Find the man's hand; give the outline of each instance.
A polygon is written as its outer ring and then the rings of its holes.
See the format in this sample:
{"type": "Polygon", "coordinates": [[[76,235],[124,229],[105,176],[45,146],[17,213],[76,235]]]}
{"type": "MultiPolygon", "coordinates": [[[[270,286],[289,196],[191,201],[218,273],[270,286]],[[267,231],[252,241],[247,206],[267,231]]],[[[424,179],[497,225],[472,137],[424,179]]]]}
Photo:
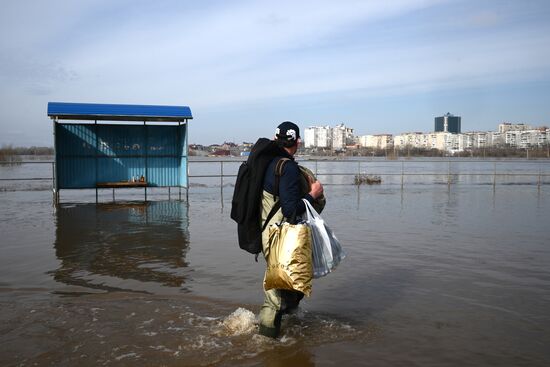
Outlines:
{"type": "Polygon", "coordinates": [[[311,188],[309,194],[310,195],[315,199],[316,199],[322,196],[323,192],[323,187],[321,183],[317,180],[318,181],[314,181],[310,178],[308,178],[310,182],[310,186],[311,188]]]}

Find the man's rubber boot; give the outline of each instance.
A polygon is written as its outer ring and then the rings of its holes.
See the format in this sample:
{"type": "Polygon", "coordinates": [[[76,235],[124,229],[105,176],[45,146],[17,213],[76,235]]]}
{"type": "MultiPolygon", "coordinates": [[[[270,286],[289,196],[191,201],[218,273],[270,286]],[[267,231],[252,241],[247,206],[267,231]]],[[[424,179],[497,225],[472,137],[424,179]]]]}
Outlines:
{"type": "Polygon", "coordinates": [[[277,312],[274,322],[274,327],[268,327],[261,324],[260,323],[259,330],[259,334],[267,337],[274,338],[274,339],[278,337],[280,333],[282,313],[281,312],[277,312]]]}

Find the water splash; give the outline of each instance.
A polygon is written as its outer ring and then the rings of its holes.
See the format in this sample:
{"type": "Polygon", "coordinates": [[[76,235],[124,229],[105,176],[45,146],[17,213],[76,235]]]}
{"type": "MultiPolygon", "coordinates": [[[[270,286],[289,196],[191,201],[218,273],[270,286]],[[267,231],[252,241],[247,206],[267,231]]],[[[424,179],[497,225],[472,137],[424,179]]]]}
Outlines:
{"type": "Polygon", "coordinates": [[[255,314],[251,311],[240,307],[225,318],[222,322],[223,327],[227,335],[238,335],[249,334],[256,331],[257,322],[255,314]]]}

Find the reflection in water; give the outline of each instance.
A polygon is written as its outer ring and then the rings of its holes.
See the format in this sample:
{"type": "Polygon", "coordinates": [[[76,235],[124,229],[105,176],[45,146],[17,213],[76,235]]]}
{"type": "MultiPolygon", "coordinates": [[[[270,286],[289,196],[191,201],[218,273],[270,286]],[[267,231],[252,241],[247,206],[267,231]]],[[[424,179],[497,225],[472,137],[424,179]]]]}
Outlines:
{"type": "Polygon", "coordinates": [[[314,356],[306,347],[302,346],[293,346],[293,348],[287,348],[283,350],[277,350],[266,352],[264,356],[262,365],[269,367],[281,367],[292,366],[311,367],[315,366],[314,356]]]}
{"type": "Polygon", "coordinates": [[[137,290],[151,292],[160,286],[173,287],[181,287],[185,283],[187,267],[185,257],[189,247],[188,220],[188,209],[185,203],[176,201],[166,202],[134,202],[101,204],[59,205],[56,214],[56,228],[55,251],[60,264],[59,268],[51,272],[55,280],[70,285],[75,285],[104,290],[137,290]]]}

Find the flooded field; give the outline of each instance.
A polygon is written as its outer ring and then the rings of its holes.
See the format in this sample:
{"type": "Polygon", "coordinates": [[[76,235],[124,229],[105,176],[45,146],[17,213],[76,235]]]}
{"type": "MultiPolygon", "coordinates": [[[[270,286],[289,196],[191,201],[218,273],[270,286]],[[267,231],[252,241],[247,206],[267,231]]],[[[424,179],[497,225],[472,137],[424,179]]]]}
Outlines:
{"type": "MultiPolygon", "coordinates": [[[[185,366],[208,365],[235,366],[320,366],[340,365],[417,366],[546,366],[550,364],[550,226],[550,186],[547,181],[537,186],[537,177],[500,177],[495,189],[491,175],[453,177],[452,186],[447,186],[448,170],[446,163],[412,162],[405,167],[412,172],[441,172],[439,177],[407,177],[402,191],[400,175],[384,177],[381,185],[354,187],[349,176],[325,176],[327,205],[323,216],[343,243],[348,256],[334,273],[314,282],[312,296],[304,300],[298,313],[283,319],[283,336],[275,341],[257,335],[256,315],[263,300],[262,280],[265,263],[238,249],[235,224],[229,218],[232,178],[226,178],[222,192],[217,178],[195,179],[187,201],[169,200],[166,190],[151,190],[146,204],[141,191],[119,191],[113,203],[110,190],[101,193],[98,205],[93,191],[62,192],[62,204],[53,207],[50,182],[5,182],[0,193],[0,366],[185,366]]],[[[310,168],[325,172],[400,173],[401,164],[383,161],[367,165],[321,162],[310,168]]],[[[0,168],[2,178],[51,174],[47,165],[37,170],[28,166],[0,168]]],[[[493,165],[453,164],[451,172],[491,172],[493,165]]],[[[538,172],[549,167],[534,161],[531,166],[508,164],[508,172],[538,172]]],[[[211,163],[212,168],[191,168],[191,174],[217,172],[219,164],[211,163]]],[[[234,171],[238,163],[225,163],[224,172],[234,171]]]]}

